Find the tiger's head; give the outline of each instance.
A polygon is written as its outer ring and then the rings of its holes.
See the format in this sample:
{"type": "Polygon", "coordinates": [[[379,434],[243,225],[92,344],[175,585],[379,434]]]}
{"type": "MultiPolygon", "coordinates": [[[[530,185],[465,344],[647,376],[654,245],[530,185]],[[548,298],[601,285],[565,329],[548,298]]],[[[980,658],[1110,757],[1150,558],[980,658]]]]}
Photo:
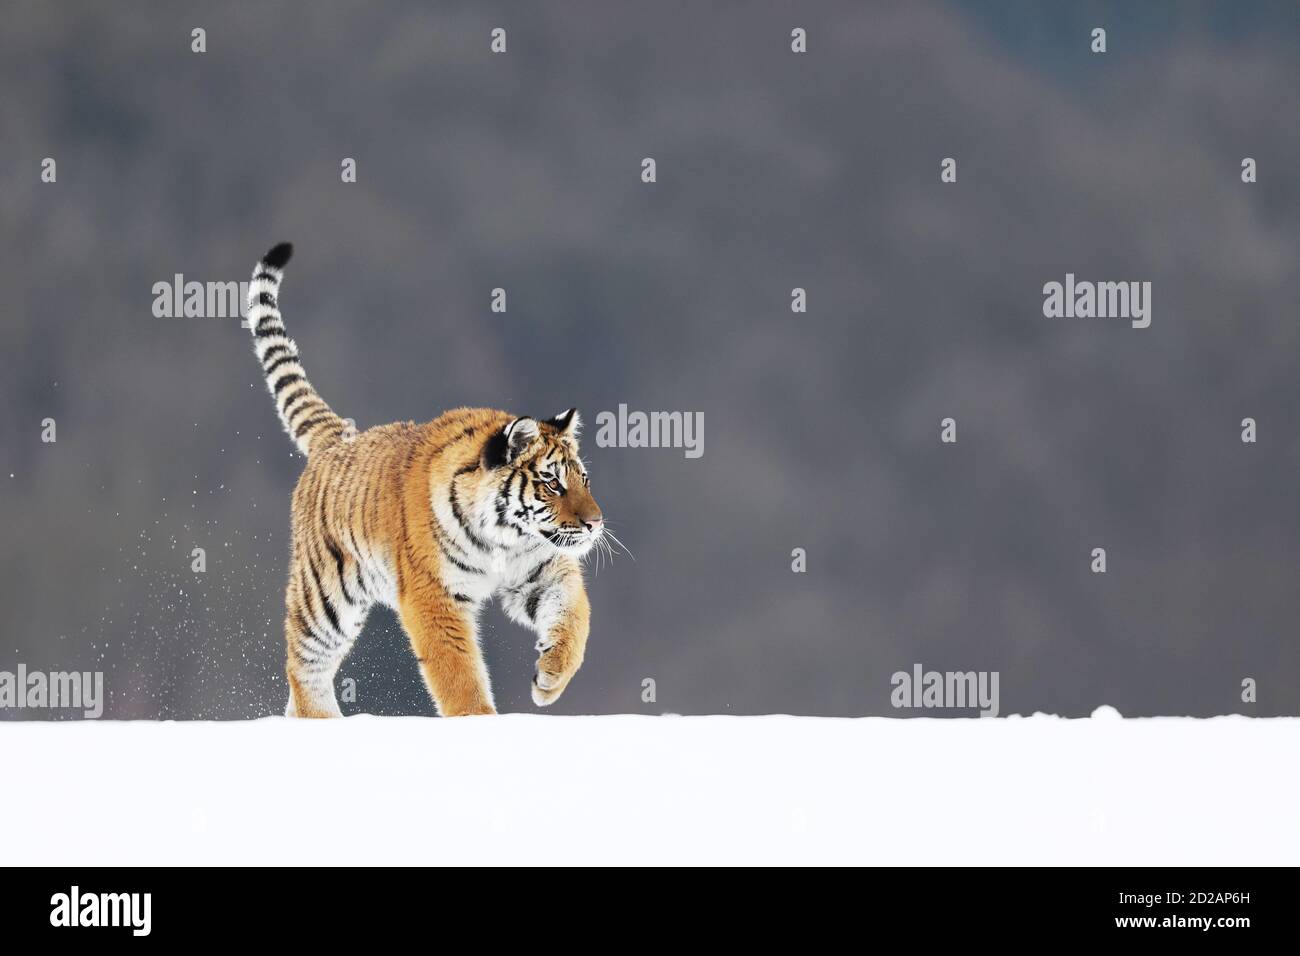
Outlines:
{"type": "Polygon", "coordinates": [[[603,513],[590,492],[588,473],[579,456],[578,433],[582,424],[576,409],[570,409],[552,419],[540,420],[528,417],[515,418],[489,441],[483,455],[485,467],[499,473],[494,504],[497,521],[528,535],[540,537],[560,552],[582,558],[600,539],[604,529],[603,513]]]}

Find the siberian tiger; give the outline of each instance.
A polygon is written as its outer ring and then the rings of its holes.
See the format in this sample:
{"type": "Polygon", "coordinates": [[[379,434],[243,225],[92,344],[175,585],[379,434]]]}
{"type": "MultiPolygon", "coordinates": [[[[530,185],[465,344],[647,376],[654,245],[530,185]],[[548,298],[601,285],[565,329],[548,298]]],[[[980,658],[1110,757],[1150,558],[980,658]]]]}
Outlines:
{"type": "Polygon", "coordinates": [[[546,421],[484,409],[457,408],[426,424],[398,423],[357,431],[332,411],[308,381],[295,342],[288,338],[278,307],[279,287],[293,248],[287,243],[273,247],[255,268],[249,291],[248,319],[257,356],[284,427],[308,461],[292,497],[292,533],[285,622],[290,717],[340,716],[333,680],[375,602],[397,611],[440,715],[495,714],[489,676],[477,641],[476,616],[487,600],[499,595],[507,615],[539,634],[531,695],[536,706],[548,706],[560,696],[582,663],[589,630],[589,606],[579,562],[604,534],[602,513],[590,492],[587,472],[579,457],[579,415],[574,408],[546,421]]]}

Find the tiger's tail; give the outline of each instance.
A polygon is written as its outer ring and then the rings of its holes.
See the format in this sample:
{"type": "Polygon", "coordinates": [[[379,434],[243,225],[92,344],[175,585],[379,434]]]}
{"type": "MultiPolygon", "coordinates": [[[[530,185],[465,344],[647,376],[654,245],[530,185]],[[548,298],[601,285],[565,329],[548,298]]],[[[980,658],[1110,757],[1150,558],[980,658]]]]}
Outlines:
{"type": "Polygon", "coordinates": [[[288,337],[278,305],[278,296],[284,268],[292,256],[293,248],[290,243],[280,243],[272,248],[256,265],[249,291],[247,318],[253,333],[255,351],[284,428],[301,452],[307,456],[339,439],[350,426],[333,411],[308,380],[295,342],[288,337]]]}

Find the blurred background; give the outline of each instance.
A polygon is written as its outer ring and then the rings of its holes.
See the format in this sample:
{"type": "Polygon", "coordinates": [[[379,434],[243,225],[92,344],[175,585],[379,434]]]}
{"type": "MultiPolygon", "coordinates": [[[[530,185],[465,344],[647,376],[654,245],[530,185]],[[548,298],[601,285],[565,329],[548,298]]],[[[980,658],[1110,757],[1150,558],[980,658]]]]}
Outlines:
{"type": "MultiPolygon", "coordinates": [[[[574,404],[585,414],[594,493],[633,555],[588,574],[594,625],[585,667],[551,713],[890,714],[890,674],[911,668],[999,670],[1002,712],[1084,714],[1105,703],[1128,715],[1300,714],[1297,291],[1300,268],[1300,21],[1293,3],[846,3],[3,3],[0,48],[0,228],[5,313],[0,328],[0,669],[104,670],[111,718],[253,718],[284,710],[282,622],[290,492],[303,464],[281,431],[239,319],[154,317],[155,282],[243,280],[271,242],[297,243],[281,303],[314,382],[334,408],[363,427],[476,404],[547,416],[574,404]],[[1082,279],[1152,281],[1153,322],[1043,318],[1041,286],[1070,272],[1082,279]],[[595,446],[595,415],[618,407],[704,413],[704,454],[595,446]],[[958,183],[940,183],[942,158],[958,159],[958,183]],[[942,418],[957,419],[957,444],[939,443],[942,418]],[[791,288],[807,289],[808,313],[791,313],[791,288]],[[1242,157],[1257,160],[1259,183],[1242,184],[1242,157]],[[1239,440],[1244,416],[1258,420],[1258,443],[1239,440]],[[489,51],[492,28],[507,30],[507,54],[489,51]],[[1107,549],[1108,573],[1090,573],[1094,547],[1107,549]],[[508,313],[490,311],[492,288],[507,289],[508,313]],[[807,30],[807,54],[790,52],[792,28],[807,30]],[[1096,26],[1107,29],[1107,54],[1088,50],[1096,26]],[[658,182],[641,183],[642,158],[656,158],[658,182]],[[1245,677],[1258,680],[1258,704],[1241,703],[1245,677]],[[343,158],[357,160],[357,183],[339,181],[343,158]],[[43,158],[57,160],[57,183],[40,182],[43,158]],[[807,573],[791,573],[793,548],[807,550],[807,573]],[[191,52],[193,28],[205,29],[207,53],[191,52]],[[191,572],[193,548],[206,550],[207,572],[191,572]],[[44,418],[57,422],[57,442],[41,442],[44,418]]],[[[406,641],[390,612],[378,610],[340,676],[357,682],[347,713],[433,713],[406,641]]],[[[528,712],[533,637],[492,609],[482,631],[500,710],[528,712]]],[[[70,712],[0,710],[0,719],[58,718],[70,712]]]]}

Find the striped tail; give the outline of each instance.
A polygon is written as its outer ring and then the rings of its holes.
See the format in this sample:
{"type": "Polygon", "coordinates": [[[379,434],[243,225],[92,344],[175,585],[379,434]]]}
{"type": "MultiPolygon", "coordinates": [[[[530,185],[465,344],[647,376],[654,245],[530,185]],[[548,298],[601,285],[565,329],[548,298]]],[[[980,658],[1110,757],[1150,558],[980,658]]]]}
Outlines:
{"type": "Polygon", "coordinates": [[[293,249],[289,243],[281,243],[272,248],[255,267],[249,290],[247,318],[253,332],[255,350],[284,427],[301,452],[307,456],[339,438],[346,429],[344,421],[334,413],[307,379],[295,342],[288,338],[278,306],[278,295],[284,267],[291,257],[293,249]]]}

